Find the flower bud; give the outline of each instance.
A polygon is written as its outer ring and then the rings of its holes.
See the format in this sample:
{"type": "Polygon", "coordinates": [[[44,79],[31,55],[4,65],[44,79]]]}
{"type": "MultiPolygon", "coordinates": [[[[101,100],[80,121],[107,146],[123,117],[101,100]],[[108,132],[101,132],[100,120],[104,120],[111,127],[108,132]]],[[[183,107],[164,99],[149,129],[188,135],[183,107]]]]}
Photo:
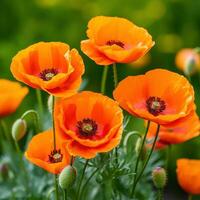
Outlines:
{"type": "Polygon", "coordinates": [[[186,63],[184,71],[185,74],[190,76],[190,75],[194,73],[197,67],[196,64],[195,59],[193,57],[189,57],[186,61],[186,63]]]}
{"type": "MultiPolygon", "coordinates": [[[[135,151],[138,156],[141,148],[142,143],[142,139],[140,138],[138,138],[137,142],[136,140],[135,151]]],[[[145,160],[147,152],[147,148],[145,144],[144,145],[142,151],[141,157],[140,158],[141,160],[145,160]]]]}
{"type": "Polygon", "coordinates": [[[165,169],[161,167],[157,167],[153,170],[152,174],[152,176],[153,182],[154,184],[157,189],[161,189],[165,187],[167,180],[167,175],[165,169]]]}
{"type": "Polygon", "coordinates": [[[200,69],[200,61],[199,48],[191,49],[192,48],[187,48],[179,51],[176,56],[175,62],[178,68],[184,72],[186,74],[184,75],[190,76],[196,72],[196,71],[200,69]]]}
{"type": "Polygon", "coordinates": [[[101,173],[98,173],[96,177],[96,182],[100,184],[103,182],[103,177],[101,173]]]}
{"type": "Polygon", "coordinates": [[[15,141],[19,141],[25,134],[27,129],[26,121],[22,119],[17,119],[14,123],[12,127],[12,136],[15,141]]]}
{"type": "Polygon", "coordinates": [[[59,184],[62,189],[67,189],[74,184],[76,177],[76,169],[70,165],[69,165],[63,169],[59,176],[59,184]]]}
{"type": "Polygon", "coordinates": [[[48,98],[48,102],[47,103],[49,112],[52,113],[52,108],[53,100],[53,96],[51,94],[48,98]]]}

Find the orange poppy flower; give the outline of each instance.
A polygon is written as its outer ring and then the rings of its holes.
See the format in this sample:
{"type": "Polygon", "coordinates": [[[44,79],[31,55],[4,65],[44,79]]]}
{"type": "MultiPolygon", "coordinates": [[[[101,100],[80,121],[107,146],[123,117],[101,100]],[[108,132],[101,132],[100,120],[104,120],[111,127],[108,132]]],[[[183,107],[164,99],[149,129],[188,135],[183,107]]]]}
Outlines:
{"type": "Polygon", "coordinates": [[[81,82],[81,77],[84,72],[84,64],[82,59],[77,50],[75,49],[70,50],[70,47],[66,44],[59,42],[39,42],[25,49],[20,51],[13,59],[11,65],[11,71],[15,78],[20,81],[23,82],[31,87],[41,89],[55,96],[70,96],[75,93],[80,86],[81,82]]]}
{"type": "Polygon", "coordinates": [[[194,49],[186,48],[187,49],[183,49],[178,52],[175,59],[176,66],[186,74],[191,75],[189,74],[193,74],[197,69],[200,69],[200,56],[194,49]]]}
{"type": "Polygon", "coordinates": [[[113,100],[107,97],[97,93],[89,92],[85,91],[75,95],[71,97],[57,102],[55,112],[55,121],[58,132],[63,138],[66,142],[66,147],[69,153],[74,156],[79,156],[88,159],[95,157],[97,153],[103,152],[107,152],[111,150],[119,144],[121,138],[122,132],[123,115],[121,110],[117,103],[113,100]]]}
{"type": "Polygon", "coordinates": [[[115,90],[113,94],[115,99],[119,102],[120,106],[127,110],[130,114],[149,120],[153,121],[159,124],[166,124],[171,123],[181,118],[185,117],[189,115],[191,111],[195,109],[194,100],[194,93],[193,88],[186,78],[176,73],[161,69],[156,69],[148,72],[144,75],[130,76],[121,81],[115,90]]]}
{"type": "Polygon", "coordinates": [[[28,91],[29,91],[27,87],[22,87],[19,83],[11,81],[4,79],[0,79],[0,117],[3,117],[8,115],[16,111],[16,110],[19,106],[24,98],[28,93],[28,91]]]}
{"type": "MultiPolygon", "coordinates": [[[[198,115],[194,112],[192,112],[188,117],[184,118],[176,123],[168,124],[170,125],[161,126],[160,129],[159,133],[159,137],[156,144],[156,148],[161,148],[171,144],[175,144],[184,142],[200,135],[200,123],[198,115]]],[[[147,135],[147,139],[151,139],[155,137],[156,130],[157,128],[157,124],[152,122],[150,125],[149,130],[147,135]]]]}
{"type": "Polygon", "coordinates": [[[89,39],[81,41],[81,49],[84,53],[98,64],[101,65],[108,65],[114,63],[127,63],[132,62],[136,60],[144,55],[150,50],[154,43],[150,34],[143,28],[137,26],[128,20],[123,18],[115,17],[98,16],[93,18],[89,21],[88,26],[87,35],[89,39]]]}
{"type": "Polygon", "coordinates": [[[179,184],[187,193],[196,195],[200,195],[200,160],[184,159],[178,159],[177,162],[177,177],[179,184]]]}
{"type": "Polygon", "coordinates": [[[51,173],[55,174],[59,174],[65,166],[69,165],[70,163],[70,156],[69,154],[63,146],[62,144],[63,140],[58,137],[56,137],[56,144],[57,148],[55,151],[53,148],[53,134],[52,130],[48,130],[48,131],[43,132],[36,135],[32,138],[25,153],[25,155],[26,159],[38,166],[46,170],[51,173]]]}

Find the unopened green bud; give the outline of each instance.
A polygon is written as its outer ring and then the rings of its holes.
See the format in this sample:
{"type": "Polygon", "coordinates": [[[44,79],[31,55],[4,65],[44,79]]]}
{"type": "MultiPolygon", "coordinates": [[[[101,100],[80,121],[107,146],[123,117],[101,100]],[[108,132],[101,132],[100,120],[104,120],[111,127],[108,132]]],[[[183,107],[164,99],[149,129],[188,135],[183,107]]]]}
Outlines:
{"type": "Polygon", "coordinates": [[[193,57],[189,57],[191,58],[187,58],[189,59],[187,60],[184,72],[186,75],[191,75],[195,72],[197,68],[195,58],[193,57]]]}
{"type": "Polygon", "coordinates": [[[15,141],[19,141],[22,137],[23,138],[26,132],[27,128],[26,121],[22,119],[17,119],[14,123],[12,127],[12,136],[15,141]]]}
{"type": "MultiPolygon", "coordinates": [[[[142,143],[142,139],[140,138],[138,138],[137,142],[136,140],[135,151],[138,156],[141,148],[142,143]]],[[[145,160],[147,153],[147,149],[146,144],[144,144],[141,154],[141,155],[140,159],[143,160],[145,160]]]]}
{"type": "Polygon", "coordinates": [[[70,165],[68,165],[68,166],[64,168],[61,172],[59,176],[59,184],[62,189],[67,189],[73,185],[75,181],[76,177],[76,169],[70,165]]]}
{"type": "Polygon", "coordinates": [[[51,94],[48,98],[48,103],[47,101],[48,107],[48,109],[51,114],[52,112],[52,108],[53,100],[53,96],[51,94]]]}
{"type": "Polygon", "coordinates": [[[152,177],[153,181],[154,184],[157,189],[161,189],[164,188],[167,182],[167,177],[166,170],[164,168],[160,167],[156,167],[153,171],[152,173],[152,177]]]}
{"type": "Polygon", "coordinates": [[[100,184],[103,182],[103,177],[100,173],[98,174],[97,174],[96,178],[96,182],[100,184]]]}

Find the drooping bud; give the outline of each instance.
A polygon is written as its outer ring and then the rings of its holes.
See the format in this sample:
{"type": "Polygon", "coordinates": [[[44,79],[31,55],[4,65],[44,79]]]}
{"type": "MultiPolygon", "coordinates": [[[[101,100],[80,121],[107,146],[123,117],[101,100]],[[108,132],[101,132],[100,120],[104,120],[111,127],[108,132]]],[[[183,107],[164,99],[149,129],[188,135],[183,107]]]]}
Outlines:
{"type": "Polygon", "coordinates": [[[47,103],[49,112],[52,113],[52,108],[53,100],[53,96],[51,94],[48,98],[48,102],[47,103]]]}
{"type": "Polygon", "coordinates": [[[69,165],[65,167],[62,171],[59,176],[59,184],[62,189],[67,189],[73,185],[75,181],[76,177],[76,169],[70,165],[69,165]]]}
{"type": "Polygon", "coordinates": [[[27,130],[27,125],[25,120],[21,119],[17,119],[14,123],[12,127],[12,136],[15,141],[18,141],[23,138],[27,130]]]}
{"type": "Polygon", "coordinates": [[[167,177],[166,170],[164,168],[160,167],[156,167],[153,171],[152,173],[152,177],[154,185],[157,189],[160,189],[164,188],[167,182],[167,177]]]}
{"type": "MultiPolygon", "coordinates": [[[[142,143],[142,139],[141,138],[137,138],[139,139],[136,141],[135,147],[135,151],[138,156],[141,148],[142,143]]],[[[146,144],[144,144],[141,154],[141,155],[140,159],[143,160],[145,160],[147,153],[147,148],[146,144]]]]}

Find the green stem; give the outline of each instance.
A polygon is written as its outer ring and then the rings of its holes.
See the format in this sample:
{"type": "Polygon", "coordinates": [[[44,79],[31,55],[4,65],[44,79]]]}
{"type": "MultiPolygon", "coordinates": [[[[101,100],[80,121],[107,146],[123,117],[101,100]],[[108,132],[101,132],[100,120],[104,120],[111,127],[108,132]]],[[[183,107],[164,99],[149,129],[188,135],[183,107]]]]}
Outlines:
{"type": "MultiPolygon", "coordinates": [[[[55,102],[55,98],[53,95],[52,110],[52,119],[53,133],[53,146],[55,152],[56,150],[56,134],[55,125],[54,116],[55,102]]],[[[59,198],[58,193],[58,184],[57,175],[54,175],[54,182],[55,192],[56,200],[60,199],[59,198]]]]}
{"type": "Polygon", "coordinates": [[[139,164],[140,159],[142,155],[143,150],[145,143],[147,135],[150,125],[150,121],[148,121],[145,133],[144,138],[143,138],[139,153],[136,163],[134,173],[135,174],[134,179],[134,183],[133,186],[135,184],[137,172],[139,164]]]}
{"type": "Polygon", "coordinates": [[[131,197],[133,197],[135,189],[137,185],[137,184],[142,176],[145,169],[150,159],[154,149],[158,136],[160,128],[160,125],[157,126],[156,135],[154,139],[152,147],[148,156],[144,163],[144,164],[141,171],[138,176],[135,180],[135,182],[134,182],[131,194],[131,197]]]}
{"type": "Polygon", "coordinates": [[[14,141],[16,150],[17,152],[20,156],[21,158],[21,151],[17,141],[14,141]]]}
{"type": "MultiPolygon", "coordinates": [[[[117,63],[113,63],[113,72],[114,84],[114,88],[116,88],[118,83],[117,69],[116,64],[117,63]]],[[[117,166],[118,162],[118,147],[116,147],[115,150],[116,164],[117,166]]]]}
{"type": "Polygon", "coordinates": [[[158,200],[163,200],[163,193],[162,189],[158,189],[158,200]]]}
{"type": "Polygon", "coordinates": [[[67,200],[67,190],[65,189],[63,189],[63,192],[64,200],[67,200]]]}
{"type": "Polygon", "coordinates": [[[57,176],[55,173],[54,177],[54,181],[55,193],[55,199],[58,200],[59,200],[59,196],[58,187],[58,183],[57,176]]]}
{"type": "Polygon", "coordinates": [[[97,169],[93,171],[93,172],[90,176],[86,181],[82,188],[82,192],[81,190],[80,195],[81,197],[83,195],[86,188],[89,182],[92,178],[98,171],[99,170],[101,169],[99,168],[97,168],[97,169]]]}
{"type": "Polygon", "coordinates": [[[115,158],[116,156],[115,162],[117,166],[118,164],[118,147],[116,147],[115,150],[115,158]]]}
{"type": "Polygon", "coordinates": [[[190,193],[188,196],[188,200],[192,200],[192,196],[193,197],[190,193]]]}
{"type": "Polygon", "coordinates": [[[106,83],[108,71],[108,66],[104,66],[103,69],[103,71],[101,83],[101,93],[104,94],[105,94],[106,83]]]}
{"type": "Polygon", "coordinates": [[[29,182],[28,173],[24,164],[23,159],[23,155],[19,146],[18,142],[16,141],[14,141],[15,146],[17,153],[19,156],[20,160],[19,161],[19,165],[21,169],[24,173],[24,174],[26,181],[25,186],[28,193],[29,191],[29,186],[28,188],[29,183],[28,185],[29,182]]]}
{"type": "Polygon", "coordinates": [[[82,188],[82,191],[80,192],[80,196],[84,195],[84,192],[89,182],[97,172],[101,169],[102,169],[103,166],[108,162],[109,162],[108,158],[105,163],[105,158],[106,154],[100,154],[101,156],[101,163],[99,167],[95,170],[93,172],[86,181],[82,188]]]}
{"type": "Polygon", "coordinates": [[[85,173],[89,160],[86,160],[82,173],[80,181],[78,187],[76,198],[76,200],[79,200],[79,196],[81,195],[79,195],[82,183],[85,173]]]}
{"type": "Polygon", "coordinates": [[[40,115],[43,116],[43,105],[41,93],[41,90],[37,89],[36,90],[36,94],[39,108],[40,115]]]}
{"type": "Polygon", "coordinates": [[[118,83],[117,69],[116,64],[115,62],[113,65],[113,70],[114,84],[115,89],[116,88],[118,83]]]}
{"type": "Polygon", "coordinates": [[[52,108],[52,119],[53,133],[53,140],[54,150],[56,150],[56,135],[55,124],[54,117],[55,103],[55,98],[53,95],[52,108]]]}

